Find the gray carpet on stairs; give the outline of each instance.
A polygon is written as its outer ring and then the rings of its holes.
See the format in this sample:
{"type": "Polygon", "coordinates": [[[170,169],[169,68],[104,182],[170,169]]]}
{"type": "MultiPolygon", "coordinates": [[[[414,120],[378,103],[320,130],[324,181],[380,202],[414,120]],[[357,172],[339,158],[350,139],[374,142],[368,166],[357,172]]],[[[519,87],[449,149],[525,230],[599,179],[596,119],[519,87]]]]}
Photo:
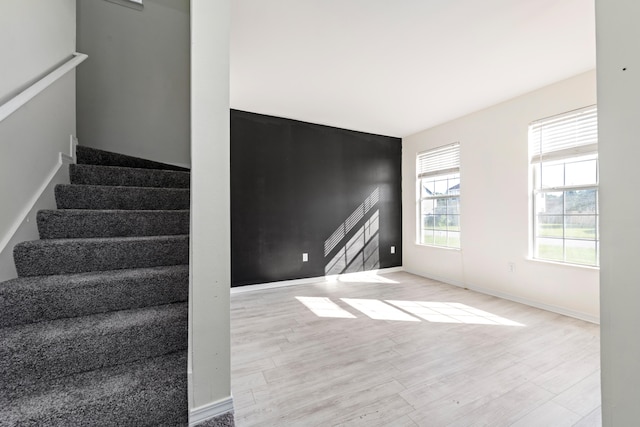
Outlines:
{"type": "Polygon", "coordinates": [[[30,276],[70,274],[86,272],[174,265],[189,264],[189,236],[184,234],[179,236],[154,236],[80,239],[54,239],[23,242],[14,247],[14,260],[19,277],[30,276]]]}
{"type": "Polygon", "coordinates": [[[122,310],[187,301],[188,297],[189,265],[177,265],[148,268],[115,270],[107,272],[92,272],[69,275],[59,275],[23,277],[0,283],[0,298],[2,309],[0,313],[0,328],[22,324],[122,310]]]}
{"type": "Polygon", "coordinates": [[[115,209],[138,210],[184,210],[190,208],[189,190],[187,189],[110,186],[60,184],[55,186],[57,209],[115,209]]]}
{"type": "Polygon", "coordinates": [[[66,210],[42,210],[38,212],[37,217],[38,228],[41,239],[80,238],[168,235],[184,235],[189,234],[189,210],[97,210],[70,209],[66,210]]]}
{"type": "Polygon", "coordinates": [[[0,393],[0,426],[45,426],[50,427],[91,426],[109,427],[133,426],[188,426],[187,399],[187,359],[186,352],[178,352],[164,356],[87,372],[49,381],[38,382],[21,388],[14,394],[0,393]]]}
{"type": "Polygon", "coordinates": [[[72,184],[114,186],[158,187],[171,188],[188,188],[190,184],[190,173],[181,171],[159,170],[105,166],[72,164],[69,166],[70,174],[70,180],[72,184]]]}
{"type": "MultiPolygon", "coordinates": [[[[58,185],[54,190],[58,209],[38,212],[38,227],[41,240],[20,243],[14,247],[14,258],[19,277],[0,284],[0,426],[188,426],[187,372],[189,249],[189,174],[187,169],[78,145],[77,152],[78,165],[70,166],[71,185],[58,185]]],[[[229,422],[233,425],[233,417],[222,416],[229,422]]]]}
{"type": "Polygon", "coordinates": [[[14,390],[35,381],[64,377],[72,374],[135,361],[187,349],[187,326],[188,308],[186,302],[122,311],[117,311],[81,317],[62,319],[39,323],[33,323],[0,330],[0,341],[3,345],[0,349],[0,391],[15,394],[14,390]]]}
{"type": "Polygon", "coordinates": [[[142,168],[160,170],[173,170],[189,172],[189,169],[172,165],[135,157],[101,150],[85,146],[76,146],[76,155],[78,164],[88,164],[108,166],[114,166],[136,168],[142,168]]]}

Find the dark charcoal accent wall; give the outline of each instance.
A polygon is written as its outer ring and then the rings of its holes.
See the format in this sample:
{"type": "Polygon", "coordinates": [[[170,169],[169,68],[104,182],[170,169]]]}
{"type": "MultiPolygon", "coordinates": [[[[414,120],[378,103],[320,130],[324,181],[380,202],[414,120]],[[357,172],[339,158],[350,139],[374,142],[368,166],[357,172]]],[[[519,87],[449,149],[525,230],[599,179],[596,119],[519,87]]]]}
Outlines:
{"type": "Polygon", "coordinates": [[[401,208],[401,139],[353,131],[240,111],[231,110],[231,144],[232,286],[322,276],[328,273],[346,272],[400,266],[402,261],[401,208]],[[334,234],[339,227],[348,233],[325,257],[325,241],[332,236],[339,238],[341,233],[334,234]],[[302,262],[303,252],[309,253],[309,262],[302,262]],[[391,245],[396,247],[396,254],[390,254],[391,245]],[[344,224],[350,218],[355,221],[344,224]]]}

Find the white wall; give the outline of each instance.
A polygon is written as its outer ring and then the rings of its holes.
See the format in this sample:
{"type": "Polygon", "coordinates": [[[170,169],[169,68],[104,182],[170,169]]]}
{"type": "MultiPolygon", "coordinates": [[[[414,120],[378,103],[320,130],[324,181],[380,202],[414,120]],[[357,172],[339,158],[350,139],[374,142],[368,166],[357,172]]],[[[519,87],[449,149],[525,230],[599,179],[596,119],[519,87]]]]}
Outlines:
{"type": "Polygon", "coordinates": [[[0,52],[2,56],[2,65],[0,69],[0,104],[20,92],[42,76],[45,72],[50,71],[70,57],[75,50],[75,0],[48,0],[44,2],[40,0],[2,0],[0,18],[0,52]]]}
{"type": "Polygon", "coordinates": [[[104,0],[78,0],[78,50],[90,56],[78,73],[78,135],[80,144],[164,162],[189,166],[190,161],[189,136],[189,36],[189,0],[145,0],[143,10],[137,10],[104,0]]]}
{"type": "Polygon", "coordinates": [[[191,241],[190,336],[190,395],[191,421],[195,421],[196,415],[218,414],[232,409],[230,381],[230,210],[229,120],[229,48],[230,0],[191,0],[192,10],[191,22],[192,28],[191,148],[192,158],[191,187],[191,241]]]}
{"type": "MultiPolygon", "coordinates": [[[[75,134],[75,72],[71,71],[27,104],[0,123],[0,280],[4,280],[15,276],[12,254],[14,233],[20,228],[20,240],[37,238],[37,231],[32,217],[25,218],[43,186],[47,184],[52,173],[58,171],[59,152],[69,154],[70,135],[75,134]]],[[[75,49],[75,0],[2,0],[0,12],[0,94],[0,105],[70,58],[75,49]]],[[[52,193],[44,204],[39,202],[40,208],[55,207],[52,193]]],[[[62,171],[56,175],[55,180],[65,179],[66,174],[62,171]]]]}
{"type": "Polygon", "coordinates": [[[596,103],[595,70],[544,88],[403,139],[403,266],[407,271],[493,294],[594,321],[599,319],[599,278],[597,269],[556,264],[529,260],[530,212],[528,154],[528,124],[535,120],[596,103]],[[417,214],[415,166],[417,153],[435,147],[459,141],[461,145],[461,213],[462,247],[460,251],[416,245],[417,214]],[[508,272],[508,263],[515,263],[515,273],[508,272]]]}
{"type": "Polygon", "coordinates": [[[640,252],[640,200],[638,196],[640,177],[638,162],[640,155],[640,55],[637,45],[640,35],[638,20],[640,16],[640,2],[620,0],[596,0],[597,52],[599,113],[599,150],[601,173],[600,191],[601,197],[601,349],[603,426],[625,426],[638,425],[640,410],[638,403],[638,385],[640,381],[640,341],[639,337],[640,317],[640,270],[637,265],[640,252]]]}

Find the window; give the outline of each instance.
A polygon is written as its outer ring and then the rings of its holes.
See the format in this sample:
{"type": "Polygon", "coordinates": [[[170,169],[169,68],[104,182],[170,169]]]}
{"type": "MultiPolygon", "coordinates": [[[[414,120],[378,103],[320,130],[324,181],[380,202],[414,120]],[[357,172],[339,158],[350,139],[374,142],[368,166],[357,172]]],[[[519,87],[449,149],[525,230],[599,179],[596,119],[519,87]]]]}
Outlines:
{"type": "Polygon", "coordinates": [[[419,190],[418,213],[418,244],[455,248],[460,248],[460,149],[459,142],[417,154],[417,178],[419,190]]]}
{"type": "Polygon", "coordinates": [[[531,168],[533,176],[533,258],[575,264],[595,266],[599,265],[598,155],[597,140],[597,108],[592,106],[532,123],[529,128],[529,144],[531,156],[531,168]]]}

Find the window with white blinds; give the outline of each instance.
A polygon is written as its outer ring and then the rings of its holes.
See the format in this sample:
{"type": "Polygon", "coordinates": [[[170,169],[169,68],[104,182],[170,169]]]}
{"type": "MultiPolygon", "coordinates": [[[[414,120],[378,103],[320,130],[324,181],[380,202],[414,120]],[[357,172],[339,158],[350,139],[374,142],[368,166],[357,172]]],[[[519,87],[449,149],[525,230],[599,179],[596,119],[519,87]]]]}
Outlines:
{"type": "Polygon", "coordinates": [[[449,173],[454,173],[459,171],[460,161],[460,147],[458,142],[450,145],[440,147],[418,154],[417,159],[417,174],[419,178],[449,173]]]}
{"type": "Polygon", "coordinates": [[[529,142],[533,188],[533,258],[566,263],[594,266],[599,265],[599,231],[598,184],[599,180],[597,126],[597,106],[591,106],[531,123],[529,130],[529,142]]]}
{"type": "Polygon", "coordinates": [[[549,118],[536,121],[531,124],[529,131],[530,151],[532,162],[538,162],[543,160],[558,159],[584,154],[597,153],[597,106],[591,106],[549,118]]]}
{"type": "Polygon", "coordinates": [[[417,239],[418,244],[460,249],[460,193],[461,189],[460,180],[460,147],[459,142],[430,150],[417,155],[417,181],[419,196],[417,207],[418,214],[417,239]]]}

